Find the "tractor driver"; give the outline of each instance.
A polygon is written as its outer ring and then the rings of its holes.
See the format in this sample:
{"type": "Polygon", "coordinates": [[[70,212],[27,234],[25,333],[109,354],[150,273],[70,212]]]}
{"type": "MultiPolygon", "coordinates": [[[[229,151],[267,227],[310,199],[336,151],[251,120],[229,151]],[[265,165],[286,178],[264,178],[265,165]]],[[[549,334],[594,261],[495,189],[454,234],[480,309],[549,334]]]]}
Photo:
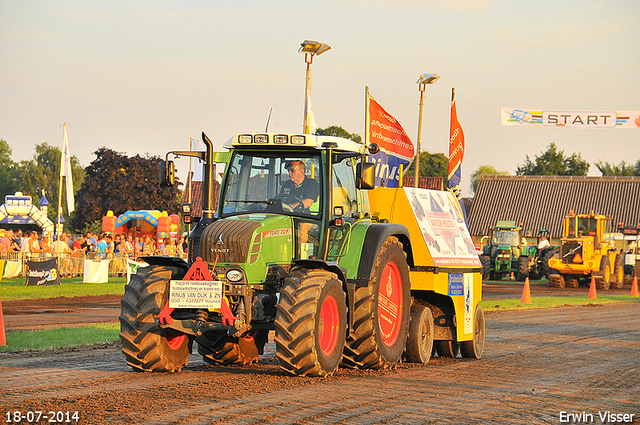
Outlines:
{"type": "Polygon", "coordinates": [[[305,177],[305,165],[303,161],[299,160],[293,160],[286,167],[289,173],[290,180],[285,181],[282,185],[282,190],[281,195],[296,198],[303,202],[294,201],[290,206],[297,211],[301,210],[305,213],[309,213],[309,209],[313,203],[317,201],[319,194],[319,187],[318,182],[314,179],[305,177]]]}

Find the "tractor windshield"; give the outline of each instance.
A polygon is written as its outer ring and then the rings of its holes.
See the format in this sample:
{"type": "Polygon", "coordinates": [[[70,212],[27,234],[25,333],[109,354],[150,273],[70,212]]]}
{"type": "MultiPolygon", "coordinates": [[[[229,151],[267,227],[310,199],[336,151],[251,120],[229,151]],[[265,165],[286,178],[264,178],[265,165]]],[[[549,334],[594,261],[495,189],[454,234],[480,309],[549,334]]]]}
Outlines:
{"type": "Polygon", "coordinates": [[[320,157],[316,155],[302,154],[282,156],[282,152],[267,153],[245,152],[235,151],[229,165],[222,201],[222,216],[261,212],[267,212],[309,217],[320,217],[321,188],[320,157]]]}
{"type": "Polygon", "coordinates": [[[495,230],[493,233],[493,245],[502,245],[517,246],[519,245],[518,236],[518,232],[510,230],[495,230]]]}
{"type": "Polygon", "coordinates": [[[586,217],[587,218],[579,217],[578,216],[577,221],[578,236],[580,237],[588,235],[593,236],[596,234],[597,222],[596,218],[592,218],[586,217]]]}

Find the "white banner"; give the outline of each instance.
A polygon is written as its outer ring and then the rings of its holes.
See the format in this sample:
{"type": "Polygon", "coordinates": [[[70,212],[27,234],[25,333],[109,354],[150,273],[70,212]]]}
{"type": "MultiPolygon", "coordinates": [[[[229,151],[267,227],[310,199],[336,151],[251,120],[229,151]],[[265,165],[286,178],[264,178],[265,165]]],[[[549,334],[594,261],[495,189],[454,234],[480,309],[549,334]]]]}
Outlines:
{"type": "Polygon", "coordinates": [[[508,108],[501,108],[501,120],[503,126],[512,125],[532,125],[554,127],[585,128],[591,129],[600,128],[640,128],[640,111],[572,111],[550,110],[531,110],[508,108]]]}
{"type": "Polygon", "coordinates": [[[2,275],[2,277],[8,278],[12,278],[17,277],[19,276],[21,271],[22,271],[23,265],[21,262],[17,261],[11,261],[7,260],[4,266],[4,271],[2,275]]]}
{"type": "Polygon", "coordinates": [[[108,283],[108,274],[109,260],[94,261],[92,260],[84,260],[84,274],[83,283],[108,283]]]}

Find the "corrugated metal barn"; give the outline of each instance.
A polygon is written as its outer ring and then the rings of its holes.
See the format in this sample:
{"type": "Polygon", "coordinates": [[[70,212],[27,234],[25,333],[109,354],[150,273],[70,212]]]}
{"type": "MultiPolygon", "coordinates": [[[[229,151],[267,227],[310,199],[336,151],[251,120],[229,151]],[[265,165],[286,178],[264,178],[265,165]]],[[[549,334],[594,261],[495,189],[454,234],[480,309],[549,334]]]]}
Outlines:
{"type": "Polygon", "coordinates": [[[589,177],[567,176],[503,176],[489,175],[480,177],[471,210],[468,216],[470,233],[475,238],[486,234],[489,227],[495,225],[498,220],[510,220],[523,224],[524,236],[535,237],[539,229],[548,229],[554,239],[561,236],[563,217],[573,209],[577,213],[589,213],[592,209],[597,213],[612,216],[613,229],[617,229],[617,223],[622,222],[628,225],[640,224],[640,177],[589,177]]]}

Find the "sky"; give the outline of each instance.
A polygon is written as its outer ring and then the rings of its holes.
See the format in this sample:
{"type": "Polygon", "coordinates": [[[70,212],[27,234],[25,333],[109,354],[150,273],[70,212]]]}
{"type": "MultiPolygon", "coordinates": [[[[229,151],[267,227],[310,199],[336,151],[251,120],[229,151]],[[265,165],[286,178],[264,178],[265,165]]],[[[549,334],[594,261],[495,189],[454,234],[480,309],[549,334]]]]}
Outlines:
{"type": "MultiPolygon", "coordinates": [[[[464,131],[466,145],[461,184],[463,195],[470,197],[469,176],[483,164],[514,174],[517,167],[543,153],[553,141],[568,156],[577,152],[591,164],[589,175],[600,176],[595,162],[634,163],[640,159],[640,129],[581,129],[501,125],[500,107],[539,110],[601,111],[640,110],[640,2],[580,0],[547,1],[459,0],[278,0],[188,1],[0,0],[0,138],[8,141],[14,161],[33,159],[36,144],[62,145],[62,123],[66,123],[71,153],[86,167],[95,159],[95,151],[104,146],[131,156],[138,154],[163,156],[170,150],[189,150],[190,138],[200,140],[202,131],[218,146],[235,134],[264,131],[271,110],[269,132],[302,133],[305,75],[304,54],[297,51],[304,40],[315,40],[331,45],[331,50],[313,59],[311,98],[317,127],[341,126],[351,133],[364,134],[365,86],[379,103],[400,122],[414,143],[417,139],[420,93],[416,81],[421,74],[432,73],[442,76],[425,93],[421,150],[448,155],[451,89],[455,87],[458,118],[464,131]]],[[[188,159],[177,161],[178,176],[185,181],[188,159]]]]}

